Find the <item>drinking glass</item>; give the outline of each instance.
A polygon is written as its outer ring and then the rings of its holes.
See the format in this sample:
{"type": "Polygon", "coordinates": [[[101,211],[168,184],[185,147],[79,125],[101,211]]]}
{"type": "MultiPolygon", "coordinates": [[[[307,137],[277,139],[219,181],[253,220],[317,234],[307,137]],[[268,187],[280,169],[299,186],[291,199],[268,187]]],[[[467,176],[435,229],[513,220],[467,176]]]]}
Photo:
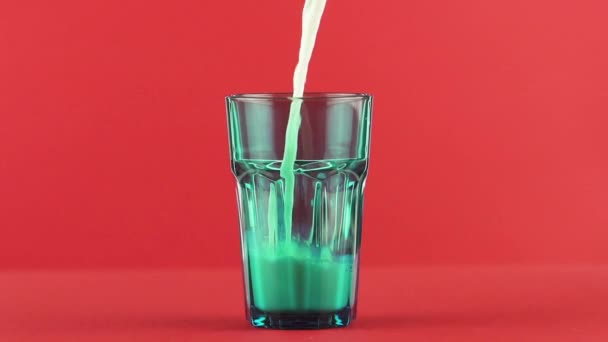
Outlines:
{"type": "Polygon", "coordinates": [[[348,93],[312,93],[296,98],[281,93],[233,95],[226,97],[232,170],[236,178],[247,319],[256,327],[288,329],[345,327],[356,317],[358,277],[364,192],[368,168],[372,99],[371,95],[348,93]],[[281,172],[291,101],[299,101],[301,120],[297,137],[297,155],[293,165],[292,192],[281,172]]]}

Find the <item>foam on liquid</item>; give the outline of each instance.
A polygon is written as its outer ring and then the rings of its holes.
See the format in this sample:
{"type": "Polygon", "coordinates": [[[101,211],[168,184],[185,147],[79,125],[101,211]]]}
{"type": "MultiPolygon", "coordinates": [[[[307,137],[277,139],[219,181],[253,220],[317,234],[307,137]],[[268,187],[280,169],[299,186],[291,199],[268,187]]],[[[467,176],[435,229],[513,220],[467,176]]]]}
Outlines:
{"type": "Polygon", "coordinates": [[[280,176],[285,179],[284,215],[285,231],[287,240],[291,239],[293,203],[294,199],[294,165],[297,153],[298,134],[301,121],[300,111],[308,67],[309,62],[313,51],[317,33],[322,15],[326,4],[326,0],[306,0],[303,11],[302,28],[302,32],[298,62],[294,72],[293,81],[293,98],[291,103],[285,141],[283,160],[280,170],[280,176]]]}

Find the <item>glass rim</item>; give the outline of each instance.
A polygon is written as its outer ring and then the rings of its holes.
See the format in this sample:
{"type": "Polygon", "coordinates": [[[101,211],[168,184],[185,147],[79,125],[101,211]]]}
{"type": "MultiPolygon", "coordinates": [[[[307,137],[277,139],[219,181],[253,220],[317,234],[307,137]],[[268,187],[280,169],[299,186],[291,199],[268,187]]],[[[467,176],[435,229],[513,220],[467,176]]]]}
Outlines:
{"type": "Polygon", "coordinates": [[[306,92],[303,96],[297,97],[292,96],[292,93],[284,92],[261,92],[259,93],[239,93],[226,96],[227,99],[236,100],[288,100],[290,101],[294,99],[309,100],[346,100],[367,99],[372,98],[372,95],[367,93],[332,92],[306,92]]]}

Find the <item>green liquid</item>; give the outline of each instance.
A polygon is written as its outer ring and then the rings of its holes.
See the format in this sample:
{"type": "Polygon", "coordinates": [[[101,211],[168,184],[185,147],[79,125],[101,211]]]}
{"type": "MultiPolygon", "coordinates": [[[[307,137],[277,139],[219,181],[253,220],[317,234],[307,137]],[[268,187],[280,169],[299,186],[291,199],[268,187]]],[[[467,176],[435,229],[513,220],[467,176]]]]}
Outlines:
{"type": "Polygon", "coordinates": [[[241,196],[240,213],[244,228],[242,232],[245,271],[247,278],[249,303],[264,312],[298,313],[307,312],[328,312],[340,310],[350,305],[355,292],[357,253],[360,236],[363,182],[367,168],[366,160],[348,159],[349,160],[295,161],[293,175],[293,220],[288,229],[283,211],[290,197],[286,189],[286,181],[281,175],[281,161],[254,161],[250,160],[233,162],[241,196]]]}
{"type": "Polygon", "coordinates": [[[352,258],[348,257],[334,260],[330,258],[325,259],[312,256],[309,250],[294,245],[287,249],[284,255],[278,255],[272,250],[249,253],[249,272],[251,279],[251,287],[255,306],[262,311],[271,312],[312,312],[335,311],[346,307],[349,302],[352,285],[352,258]]]}

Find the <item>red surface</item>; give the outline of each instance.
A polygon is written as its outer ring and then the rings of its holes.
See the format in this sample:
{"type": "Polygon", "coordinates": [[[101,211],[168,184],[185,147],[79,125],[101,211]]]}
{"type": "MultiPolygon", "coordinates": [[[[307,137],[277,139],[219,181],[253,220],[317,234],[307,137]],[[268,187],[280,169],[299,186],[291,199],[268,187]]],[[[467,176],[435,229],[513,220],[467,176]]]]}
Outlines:
{"type": "Polygon", "coordinates": [[[429,341],[550,341],[605,342],[608,337],[608,269],[595,267],[520,267],[460,268],[409,268],[363,269],[361,281],[359,317],[348,329],[317,331],[264,331],[249,327],[243,316],[242,291],[239,272],[235,270],[60,272],[16,272],[0,274],[0,341],[63,341],[232,341],[429,341]]]}
{"type": "MultiPolygon", "coordinates": [[[[261,1],[23,0],[0,2],[0,268],[61,267],[239,265],[236,204],[229,167],[223,96],[232,92],[289,91],[298,48],[300,17],[303,1],[267,0],[261,1]]],[[[376,95],[371,168],[366,204],[363,264],[608,263],[608,134],[608,2],[599,0],[564,1],[546,0],[487,1],[483,0],[368,1],[360,0],[330,0],[310,70],[309,91],[367,91],[376,95]]]]}

